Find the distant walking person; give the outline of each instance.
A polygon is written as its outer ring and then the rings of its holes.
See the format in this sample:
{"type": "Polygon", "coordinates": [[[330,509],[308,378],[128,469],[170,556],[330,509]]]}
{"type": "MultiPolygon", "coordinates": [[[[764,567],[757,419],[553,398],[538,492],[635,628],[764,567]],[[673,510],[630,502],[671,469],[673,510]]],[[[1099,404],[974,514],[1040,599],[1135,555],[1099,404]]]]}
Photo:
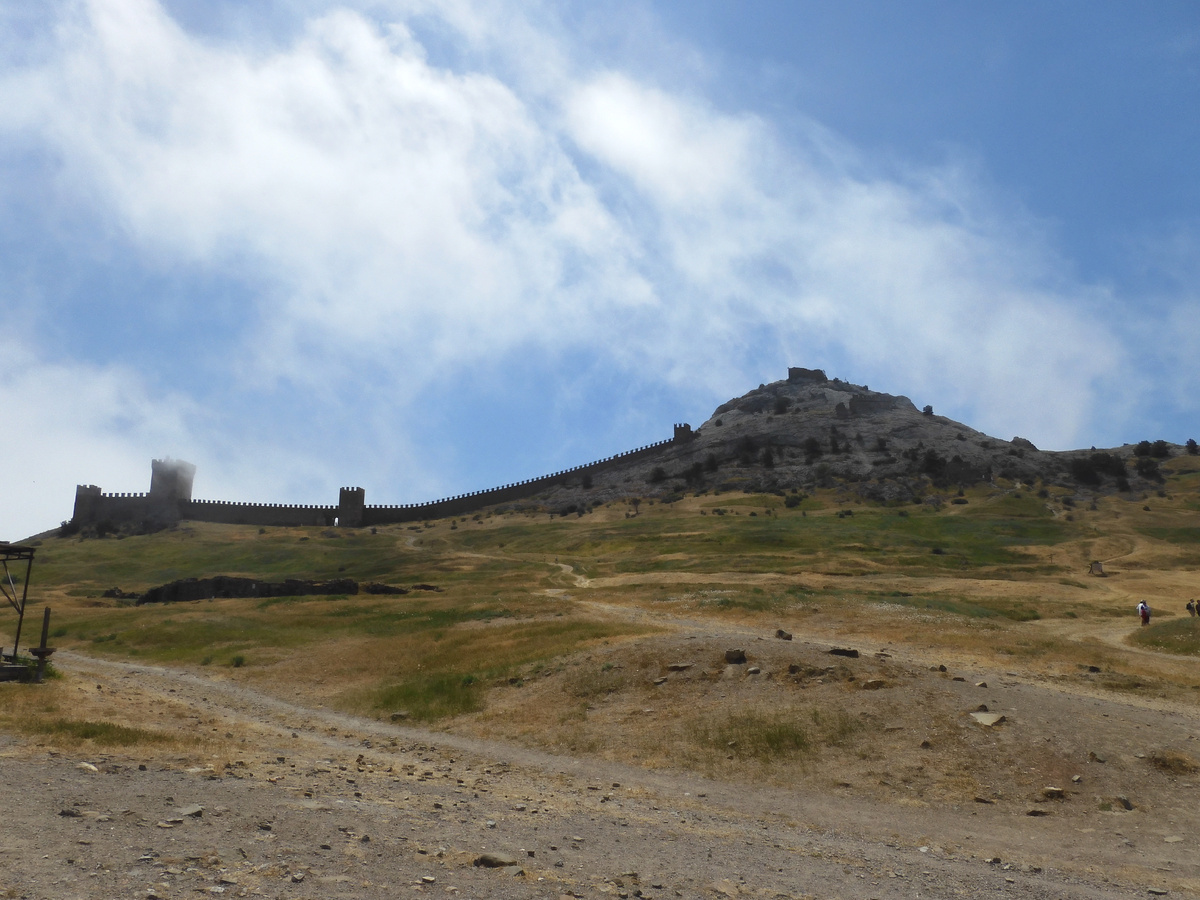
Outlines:
{"type": "Polygon", "coordinates": [[[1189,599],[1188,603],[1186,604],[1186,608],[1190,616],[1194,617],[1197,613],[1196,609],[1196,605],[1193,600],[1189,599]]]}
{"type": "Polygon", "coordinates": [[[1151,612],[1149,606],[1145,601],[1140,601],[1137,607],[1137,611],[1140,617],[1142,626],[1149,625],[1151,612]]]}

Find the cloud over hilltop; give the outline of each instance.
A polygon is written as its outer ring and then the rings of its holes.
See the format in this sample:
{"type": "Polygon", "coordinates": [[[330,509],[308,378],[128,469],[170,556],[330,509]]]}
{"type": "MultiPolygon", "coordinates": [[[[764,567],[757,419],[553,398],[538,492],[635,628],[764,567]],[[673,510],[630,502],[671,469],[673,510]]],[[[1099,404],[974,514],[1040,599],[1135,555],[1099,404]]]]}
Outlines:
{"type": "Polygon", "coordinates": [[[995,193],[969,166],[912,167],[874,162],[814,121],[799,119],[785,131],[759,113],[719,107],[698,88],[660,81],[634,60],[606,61],[548,7],[527,14],[521,5],[311,3],[279,32],[197,33],[156,0],[52,3],[31,50],[0,69],[0,162],[40,213],[32,225],[41,255],[0,302],[32,311],[20,368],[5,366],[0,382],[7,390],[36,378],[42,421],[27,464],[35,471],[66,464],[54,447],[78,445],[67,479],[88,480],[95,468],[120,475],[166,448],[219,472],[215,494],[256,484],[279,500],[324,501],[301,493],[355,476],[387,486],[388,500],[424,499],[409,493],[461,490],[433,447],[461,442],[464,424],[445,413],[437,435],[415,442],[410,427],[463,371],[485,372],[494,396],[534,382],[549,408],[576,393],[599,405],[615,379],[702,418],[717,403],[798,363],[905,394],[1006,438],[1017,432],[1052,447],[1093,440],[1103,412],[1124,409],[1142,386],[1129,376],[1132,351],[1105,287],[1075,282],[1040,224],[995,193]],[[87,285],[60,285],[51,270],[71,265],[121,285],[152,283],[157,289],[104,297],[105,315],[87,285]],[[233,461],[235,444],[251,445],[276,462],[256,469],[233,461]],[[100,342],[71,333],[71,317],[106,330],[100,342]],[[79,423],[81,397],[94,415],[79,423]]]}

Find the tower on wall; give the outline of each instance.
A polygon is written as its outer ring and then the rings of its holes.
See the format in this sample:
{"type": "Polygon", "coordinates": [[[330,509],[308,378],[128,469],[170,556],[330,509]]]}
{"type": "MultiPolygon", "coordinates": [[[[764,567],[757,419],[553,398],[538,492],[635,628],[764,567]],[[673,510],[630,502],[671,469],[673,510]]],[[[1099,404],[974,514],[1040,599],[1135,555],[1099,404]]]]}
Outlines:
{"type": "Polygon", "coordinates": [[[166,502],[191,501],[194,476],[196,470],[196,466],[185,461],[166,458],[161,460],[152,460],[152,474],[149,497],[155,500],[166,502]]]}
{"type": "Polygon", "coordinates": [[[102,491],[100,487],[93,485],[77,485],[72,521],[79,525],[93,524],[99,520],[101,515],[102,491]]]}
{"type": "Polygon", "coordinates": [[[365,490],[360,487],[342,487],[339,492],[338,515],[338,527],[360,527],[363,522],[363,516],[365,505],[365,490]]]}

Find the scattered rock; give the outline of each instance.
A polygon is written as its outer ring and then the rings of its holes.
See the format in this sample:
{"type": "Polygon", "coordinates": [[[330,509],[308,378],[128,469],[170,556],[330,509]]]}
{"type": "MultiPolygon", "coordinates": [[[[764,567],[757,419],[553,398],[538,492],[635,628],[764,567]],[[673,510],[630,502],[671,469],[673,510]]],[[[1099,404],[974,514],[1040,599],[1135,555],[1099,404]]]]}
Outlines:
{"type": "Polygon", "coordinates": [[[693,667],[693,663],[672,663],[668,665],[668,671],[677,672],[686,671],[693,667]]]}
{"type": "Polygon", "coordinates": [[[487,852],[480,855],[473,860],[473,865],[477,867],[496,868],[502,868],[516,866],[518,865],[518,858],[507,854],[496,852],[487,852]]]}
{"type": "Polygon", "coordinates": [[[76,765],[76,769],[92,773],[96,773],[100,770],[94,765],[86,762],[82,762],[76,765]]]}
{"type": "Polygon", "coordinates": [[[198,818],[203,816],[204,811],[204,807],[198,804],[194,804],[178,809],[175,814],[180,817],[189,817],[198,818]]]}
{"type": "Polygon", "coordinates": [[[792,641],[793,637],[791,633],[786,631],[783,629],[777,629],[775,636],[780,639],[788,641],[792,641]]]}
{"type": "Polygon", "coordinates": [[[504,874],[511,876],[523,876],[525,873],[523,868],[518,865],[512,865],[510,866],[505,866],[502,870],[504,874]]]}
{"type": "Polygon", "coordinates": [[[390,716],[390,720],[393,722],[405,720],[409,717],[409,711],[400,710],[393,712],[390,716]]]}
{"type": "Polygon", "coordinates": [[[975,684],[976,687],[983,688],[987,688],[988,686],[987,682],[985,681],[980,681],[975,684]]]}
{"type": "Polygon", "coordinates": [[[887,682],[881,679],[869,679],[864,681],[861,686],[863,690],[878,690],[888,687],[887,682]]]}
{"type": "Polygon", "coordinates": [[[1134,807],[1130,800],[1125,796],[1119,796],[1117,798],[1117,802],[1124,810],[1131,811],[1134,807]]]}
{"type": "Polygon", "coordinates": [[[976,708],[975,712],[987,712],[990,710],[986,704],[981,704],[976,708]]]}
{"type": "Polygon", "coordinates": [[[1106,763],[1106,759],[1093,751],[1089,751],[1088,758],[1090,762],[1094,762],[1102,764],[1106,763]]]}
{"type": "Polygon", "coordinates": [[[652,680],[655,686],[665,684],[668,680],[668,678],[664,676],[661,676],[652,680]]]}
{"type": "Polygon", "coordinates": [[[966,681],[965,677],[961,676],[953,676],[951,680],[957,682],[964,682],[966,681]]]}
{"type": "Polygon", "coordinates": [[[724,656],[726,663],[735,665],[746,663],[746,655],[744,649],[729,649],[725,651],[724,656]]]}
{"type": "Polygon", "coordinates": [[[988,712],[971,712],[971,717],[980,724],[985,726],[990,727],[1006,722],[1006,718],[1003,714],[988,712]]]}
{"type": "Polygon", "coordinates": [[[1027,810],[1026,815],[1030,817],[1044,817],[1050,814],[1046,809],[1035,808],[1027,810]]]}
{"type": "Polygon", "coordinates": [[[1159,896],[1164,896],[1168,895],[1169,891],[1165,889],[1150,887],[1152,888],[1148,888],[1148,893],[1152,895],[1159,896]]]}
{"type": "Polygon", "coordinates": [[[1060,800],[1065,799],[1065,792],[1062,788],[1054,786],[1047,786],[1042,789],[1041,793],[1044,798],[1050,800],[1060,800]]]}
{"type": "Polygon", "coordinates": [[[757,666],[752,666],[747,669],[747,674],[752,675],[756,675],[761,674],[761,669],[757,666]]]}
{"type": "Polygon", "coordinates": [[[73,818],[81,817],[79,810],[72,808],[65,808],[60,810],[61,811],[57,814],[62,817],[73,818]]]}
{"type": "Polygon", "coordinates": [[[851,658],[859,658],[860,655],[857,649],[835,647],[830,649],[828,652],[833,655],[851,658]]]}

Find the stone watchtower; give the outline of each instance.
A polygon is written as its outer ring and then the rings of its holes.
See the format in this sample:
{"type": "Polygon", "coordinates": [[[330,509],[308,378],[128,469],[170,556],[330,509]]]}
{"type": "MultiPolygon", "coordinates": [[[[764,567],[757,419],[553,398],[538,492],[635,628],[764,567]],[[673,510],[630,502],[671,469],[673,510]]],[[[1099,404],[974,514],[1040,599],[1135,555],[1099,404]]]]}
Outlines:
{"type": "Polygon", "coordinates": [[[194,476],[196,469],[195,465],[184,461],[167,458],[152,460],[152,473],[150,489],[146,497],[146,506],[144,514],[148,519],[171,522],[178,521],[182,514],[184,506],[191,502],[194,476]]]}
{"type": "Polygon", "coordinates": [[[101,519],[102,491],[99,486],[90,485],[77,485],[72,521],[77,525],[89,525],[97,522],[101,519]]]}
{"type": "Polygon", "coordinates": [[[161,502],[176,505],[180,502],[189,502],[192,498],[193,483],[196,467],[188,462],[167,458],[162,460],[152,460],[152,474],[149,495],[150,499],[161,502]]]}
{"type": "Polygon", "coordinates": [[[363,523],[363,517],[365,506],[365,490],[360,487],[342,487],[339,492],[338,515],[338,527],[360,527],[363,523]]]}

